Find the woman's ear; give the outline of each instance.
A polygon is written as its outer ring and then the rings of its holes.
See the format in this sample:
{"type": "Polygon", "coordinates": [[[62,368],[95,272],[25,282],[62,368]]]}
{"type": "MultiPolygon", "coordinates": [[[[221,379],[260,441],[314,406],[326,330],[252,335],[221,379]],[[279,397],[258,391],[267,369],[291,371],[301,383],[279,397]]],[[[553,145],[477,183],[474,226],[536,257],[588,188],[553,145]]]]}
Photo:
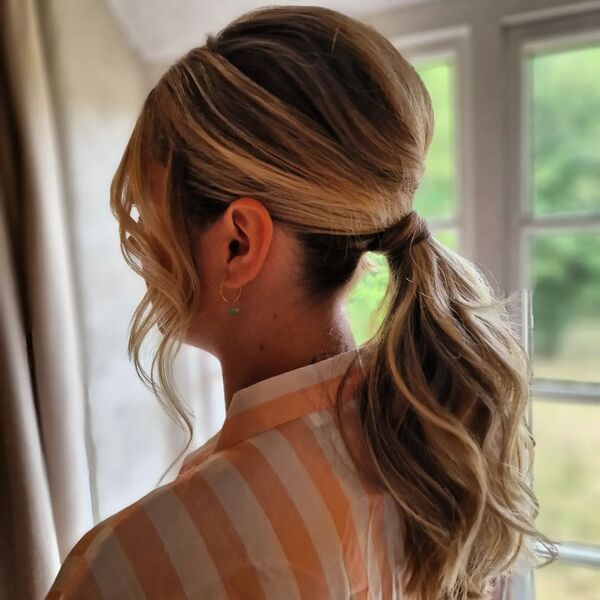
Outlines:
{"type": "Polygon", "coordinates": [[[225,277],[225,285],[234,288],[239,288],[251,281],[260,273],[272,243],[273,235],[273,222],[268,211],[262,203],[252,198],[240,198],[231,202],[223,215],[223,225],[228,242],[227,273],[225,277]]]}

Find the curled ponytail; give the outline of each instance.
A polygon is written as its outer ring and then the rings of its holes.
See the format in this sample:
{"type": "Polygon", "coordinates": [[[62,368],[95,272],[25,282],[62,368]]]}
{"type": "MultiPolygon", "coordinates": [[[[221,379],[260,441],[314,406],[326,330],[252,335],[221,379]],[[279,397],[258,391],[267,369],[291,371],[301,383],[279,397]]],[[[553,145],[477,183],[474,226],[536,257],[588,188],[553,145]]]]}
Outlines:
{"type": "Polygon", "coordinates": [[[381,486],[391,494],[398,505],[404,522],[405,590],[408,598],[423,600],[483,598],[490,579],[505,571],[522,552],[527,552],[527,539],[538,535],[533,525],[538,503],[526,484],[532,457],[532,439],[525,420],[528,391],[527,360],[510,325],[505,308],[493,298],[492,291],[474,266],[429,237],[423,221],[413,212],[368,247],[381,250],[388,259],[390,276],[386,299],[387,313],[369,346],[373,353],[369,372],[359,398],[360,415],[371,465],[381,486]]]}

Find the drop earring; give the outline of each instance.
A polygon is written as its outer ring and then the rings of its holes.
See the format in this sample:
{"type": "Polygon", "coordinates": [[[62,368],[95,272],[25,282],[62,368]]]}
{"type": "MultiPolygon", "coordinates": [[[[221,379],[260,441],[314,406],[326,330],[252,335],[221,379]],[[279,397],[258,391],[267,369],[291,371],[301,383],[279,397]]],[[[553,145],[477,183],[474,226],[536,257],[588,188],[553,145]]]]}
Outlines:
{"type": "Polygon", "coordinates": [[[223,300],[227,303],[232,303],[232,306],[227,307],[227,314],[234,316],[240,315],[240,307],[235,305],[241,296],[242,291],[242,287],[240,287],[237,295],[234,299],[230,300],[225,297],[223,293],[223,286],[226,281],[222,281],[220,287],[220,294],[223,300]]]}

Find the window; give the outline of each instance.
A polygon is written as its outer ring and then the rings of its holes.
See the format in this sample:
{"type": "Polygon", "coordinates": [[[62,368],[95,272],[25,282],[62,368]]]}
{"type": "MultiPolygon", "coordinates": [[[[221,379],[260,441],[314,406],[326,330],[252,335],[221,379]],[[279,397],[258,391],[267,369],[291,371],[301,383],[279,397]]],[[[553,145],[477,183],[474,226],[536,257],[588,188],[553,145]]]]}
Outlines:
{"type": "Polygon", "coordinates": [[[593,220],[600,212],[600,39],[597,45],[546,51],[528,50],[524,60],[526,90],[524,122],[529,140],[529,164],[525,173],[526,212],[531,222],[529,238],[531,279],[534,292],[534,353],[536,376],[540,378],[593,382],[600,382],[600,238],[600,229],[593,226],[593,220]],[[572,215],[582,221],[579,225],[571,220],[572,215]]]}
{"type": "MultiPolygon", "coordinates": [[[[589,545],[600,544],[600,521],[593,507],[600,506],[600,488],[597,481],[600,461],[600,350],[600,36],[555,36],[522,44],[521,169],[522,243],[527,259],[521,277],[533,291],[533,359],[535,390],[533,409],[533,426],[538,445],[534,484],[541,506],[537,526],[552,539],[572,547],[574,542],[589,545]]],[[[600,581],[599,572],[558,564],[538,571],[537,584],[539,596],[592,598],[600,581]]],[[[585,562],[583,554],[575,565],[585,562]]],[[[588,546],[574,546],[584,552],[588,546]]]]}
{"type": "MultiPolygon", "coordinates": [[[[523,322],[524,343],[531,349],[534,371],[531,415],[537,445],[533,484],[541,504],[537,526],[558,545],[558,561],[535,571],[535,587],[528,576],[513,576],[513,597],[519,600],[566,598],[593,600],[600,585],[600,485],[600,118],[600,8],[596,5],[558,0],[483,0],[477,3],[431,1],[404,7],[372,21],[415,64],[432,97],[437,125],[424,177],[414,207],[425,216],[439,239],[476,262],[500,293],[531,291],[532,342],[527,344],[531,323],[523,322]]],[[[350,315],[358,343],[365,340],[377,321],[369,312],[382,295],[387,279],[379,256],[376,271],[367,274],[350,300],[350,315]]]]}

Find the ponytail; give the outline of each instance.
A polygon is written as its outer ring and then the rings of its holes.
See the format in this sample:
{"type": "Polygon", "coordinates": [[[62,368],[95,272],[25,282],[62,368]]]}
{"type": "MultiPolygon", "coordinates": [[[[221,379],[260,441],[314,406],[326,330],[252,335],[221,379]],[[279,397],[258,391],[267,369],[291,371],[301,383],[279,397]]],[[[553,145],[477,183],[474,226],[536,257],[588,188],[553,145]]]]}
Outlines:
{"type": "Polygon", "coordinates": [[[359,394],[359,411],[371,468],[380,486],[391,494],[399,508],[404,524],[405,590],[407,597],[422,600],[484,598],[491,579],[506,571],[519,555],[527,551],[528,536],[538,537],[533,524],[539,505],[526,483],[532,459],[532,438],[525,419],[528,390],[527,360],[510,325],[505,308],[493,298],[491,290],[474,266],[431,239],[422,220],[413,212],[367,247],[385,253],[389,262],[390,276],[386,299],[387,311],[378,331],[367,347],[371,350],[368,375],[359,394]]]}

